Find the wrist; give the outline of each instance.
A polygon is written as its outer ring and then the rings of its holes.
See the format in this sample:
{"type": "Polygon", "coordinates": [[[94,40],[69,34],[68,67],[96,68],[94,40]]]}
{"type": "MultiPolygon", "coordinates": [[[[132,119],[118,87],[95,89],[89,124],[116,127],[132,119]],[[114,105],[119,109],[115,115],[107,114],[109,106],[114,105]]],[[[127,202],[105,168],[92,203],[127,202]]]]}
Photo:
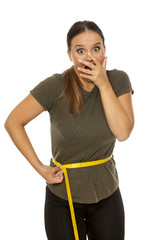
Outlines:
{"type": "Polygon", "coordinates": [[[42,177],[45,171],[45,166],[38,158],[36,164],[33,165],[35,166],[32,165],[37,172],[38,172],[42,177]]]}
{"type": "Polygon", "coordinates": [[[105,91],[110,89],[111,86],[108,80],[108,78],[104,80],[104,83],[99,86],[99,90],[101,91],[105,91]]]}
{"type": "Polygon", "coordinates": [[[44,164],[40,162],[40,163],[37,170],[40,175],[43,176],[45,173],[46,169],[46,165],[44,165],[44,164]]]}

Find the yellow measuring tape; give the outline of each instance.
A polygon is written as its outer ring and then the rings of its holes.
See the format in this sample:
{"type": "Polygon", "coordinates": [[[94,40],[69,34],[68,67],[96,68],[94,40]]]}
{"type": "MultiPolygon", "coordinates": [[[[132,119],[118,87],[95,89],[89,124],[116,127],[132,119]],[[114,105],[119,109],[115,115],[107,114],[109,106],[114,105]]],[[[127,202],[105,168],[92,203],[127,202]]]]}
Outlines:
{"type": "Polygon", "coordinates": [[[79,240],[78,230],[77,227],[75,215],[73,204],[71,193],[69,181],[68,177],[67,168],[77,168],[93,166],[97,165],[102,164],[108,161],[112,158],[112,154],[111,156],[105,159],[97,160],[89,162],[83,162],[79,163],[67,164],[63,165],[58,162],[53,158],[52,160],[55,165],[57,166],[61,166],[65,177],[66,188],[68,199],[71,215],[72,223],[74,232],[75,240],[79,240]]]}

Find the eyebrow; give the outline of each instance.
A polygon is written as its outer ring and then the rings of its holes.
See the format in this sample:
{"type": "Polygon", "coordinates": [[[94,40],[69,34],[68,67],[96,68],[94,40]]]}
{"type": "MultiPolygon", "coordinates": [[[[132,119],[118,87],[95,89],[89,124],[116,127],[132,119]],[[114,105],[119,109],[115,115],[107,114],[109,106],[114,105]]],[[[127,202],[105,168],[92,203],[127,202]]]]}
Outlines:
{"type": "MultiPolygon", "coordinates": [[[[92,45],[93,46],[98,45],[102,45],[102,43],[100,42],[98,42],[92,45]]],[[[75,48],[78,47],[83,47],[85,45],[79,44],[75,46],[75,48]]]]}

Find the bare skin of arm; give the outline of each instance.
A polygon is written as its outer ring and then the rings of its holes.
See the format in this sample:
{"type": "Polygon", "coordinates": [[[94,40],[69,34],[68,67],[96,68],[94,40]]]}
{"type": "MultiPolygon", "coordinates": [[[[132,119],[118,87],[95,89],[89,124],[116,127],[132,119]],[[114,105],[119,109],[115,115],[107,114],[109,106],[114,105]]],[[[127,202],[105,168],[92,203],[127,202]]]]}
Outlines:
{"type": "Polygon", "coordinates": [[[32,166],[49,184],[53,184],[62,182],[63,180],[63,172],[60,167],[52,167],[44,165],[39,159],[35,151],[25,130],[25,126],[31,121],[44,111],[43,107],[39,104],[37,100],[30,94],[10,113],[5,123],[5,127],[11,138],[13,142],[19,150],[32,166]]]}
{"type": "Polygon", "coordinates": [[[118,98],[117,98],[113,92],[113,91],[110,86],[106,86],[106,89],[105,87],[100,89],[101,97],[106,117],[111,130],[115,136],[116,136],[119,141],[125,141],[129,137],[134,125],[134,116],[133,112],[131,94],[130,92],[125,94],[124,94],[118,98]]]}

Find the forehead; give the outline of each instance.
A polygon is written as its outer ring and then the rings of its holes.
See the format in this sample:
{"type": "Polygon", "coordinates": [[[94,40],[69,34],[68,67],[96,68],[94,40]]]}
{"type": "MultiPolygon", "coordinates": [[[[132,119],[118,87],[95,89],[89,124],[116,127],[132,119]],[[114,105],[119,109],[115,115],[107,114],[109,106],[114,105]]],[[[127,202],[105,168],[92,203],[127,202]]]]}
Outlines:
{"type": "Polygon", "coordinates": [[[86,30],[86,31],[79,34],[74,37],[71,42],[71,47],[73,47],[77,45],[91,46],[98,42],[104,43],[103,42],[102,37],[96,32],[90,30],[86,30]]]}

